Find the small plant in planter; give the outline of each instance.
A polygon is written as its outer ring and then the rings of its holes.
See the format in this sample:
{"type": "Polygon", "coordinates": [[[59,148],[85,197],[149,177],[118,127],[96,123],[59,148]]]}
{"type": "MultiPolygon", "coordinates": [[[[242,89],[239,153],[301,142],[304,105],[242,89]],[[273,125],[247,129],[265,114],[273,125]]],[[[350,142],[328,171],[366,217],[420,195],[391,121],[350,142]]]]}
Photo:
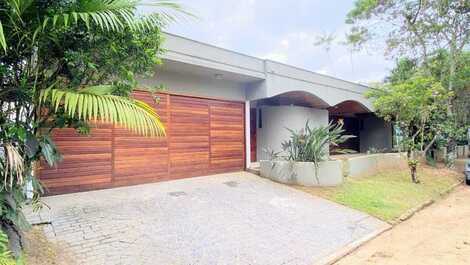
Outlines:
{"type": "MultiPolygon", "coordinates": [[[[286,154],[286,160],[296,162],[312,162],[315,167],[315,176],[317,183],[320,183],[318,173],[320,162],[328,160],[329,154],[329,147],[339,147],[340,144],[346,142],[348,139],[356,137],[352,135],[344,135],[345,130],[343,129],[342,124],[334,124],[330,122],[327,126],[311,127],[307,120],[305,127],[299,131],[288,129],[290,131],[291,135],[289,140],[285,141],[281,144],[283,150],[286,154]]],[[[354,152],[353,150],[336,148],[335,151],[341,153],[350,153],[354,152]]]]}

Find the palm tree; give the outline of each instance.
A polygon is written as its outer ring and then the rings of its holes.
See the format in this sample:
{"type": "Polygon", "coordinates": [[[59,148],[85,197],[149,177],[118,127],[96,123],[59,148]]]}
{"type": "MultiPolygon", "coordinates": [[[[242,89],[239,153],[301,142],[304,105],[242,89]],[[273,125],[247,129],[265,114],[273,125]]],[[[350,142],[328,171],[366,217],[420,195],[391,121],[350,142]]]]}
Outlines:
{"type": "MultiPolygon", "coordinates": [[[[28,182],[33,184],[33,206],[37,206],[43,190],[36,178],[35,169],[40,158],[53,165],[60,157],[49,134],[50,130],[56,127],[71,126],[84,129],[89,121],[102,121],[116,123],[144,136],[164,136],[165,130],[155,110],[144,102],[128,97],[135,85],[134,73],[141,73],[153,68],[158,59],[160,48],[160,28],[177,19],[179,15],[188,15],[180,6],[170,1],[147,0],[143,1],[131,0],[0,0],[0,224],[0,264],[6,248],[1,230],[17,231],[28,226],[20,209],[27,199],[24,192],[28,182]],[[129,50],[134,51],[131,63],[113,60],[111,55],[117,54],[127,56],[129,50]],[[152,8],[153,12],[139,16],[138,8],[142,6],[152,8]],[[117,50],[117,53],[105,53],[109,50],[117,50]],[[88,56],[94,60],[81,60],[88,56]],[[79,62],[85,65],[70,65],[79,62]],[[87,71],[78,71],[84,67],[87,71]]],[[[15,233],[9,233],[9,239],[15,238],[15,233]]]]}
{"type": "MultiPolygon", "coordinates": [[[[97,28],[109,32],[120,32],[127,29],[136,32],[160,27],[175,20],[179,14],[188,14],[178,5],[170,1],[106,0],[77,0],[74,4],[52,9],[50,13],[44,12],[41,7],[45,1],[31,0],[0,0],[0,45],[3,55],[25,52],[30,52],[29,58],[23,59],[21,72],[29,74],[28,78],[38,78],[42,69],[38,69],[36,62],[42,39],[61,38],[57,35],[61,31],[80,24],[85,25],[86,29],[97,28]],[[151,7],[157,10],[147,15],[138,15],[136,10],[140,7],[151,7]]],[[[51,110],[57,110],[59,105],[64,107],[70,117],[86,120],[98,119],[120,124],[130,129],[145,135],[164,135],[164,128],[155,111],[144,102],[137,100],[109,94],[113,89],[108,85],[81,86],[71,89],[59,83],[55,83],[48,87],[40,87],[37,82],[33,82],[32,89],[35,96],[35,108],[41,107],[41,103],[49,103],[56,107],[51,110]]],[[[60,1],[56,1],[59,6],[60,1]]]]}

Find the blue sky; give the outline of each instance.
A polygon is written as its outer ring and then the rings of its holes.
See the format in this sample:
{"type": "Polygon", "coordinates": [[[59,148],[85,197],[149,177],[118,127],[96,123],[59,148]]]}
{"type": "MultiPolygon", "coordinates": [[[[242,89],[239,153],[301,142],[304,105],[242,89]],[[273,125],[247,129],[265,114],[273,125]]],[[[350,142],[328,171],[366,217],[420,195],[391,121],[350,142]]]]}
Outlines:
{"type": "Polygon", "coordinates": [[[373,52],[365,51],[351,54],[347,47],[339,43],[347,30],[347,26],[344,22],[345,15],[353,6],[353,0],[332,1],[324,0],[297,0],[293,1],[265,0],[180,0],[179,3],[192,13],[196,15],[198,19],[183,20],[168,27],[166,31],[193,39],[261,58],[267,58],[321,73],[352,81],[365,83],[373,81],[380,81],[387,73],[393,64],[384,58],[382,51],[373,52]],[[334,34],[337,38],[337,43],[332,46],[330,51],[326,52],[325,48],[313,45],[318,37],[325,33],[334,34]]]}

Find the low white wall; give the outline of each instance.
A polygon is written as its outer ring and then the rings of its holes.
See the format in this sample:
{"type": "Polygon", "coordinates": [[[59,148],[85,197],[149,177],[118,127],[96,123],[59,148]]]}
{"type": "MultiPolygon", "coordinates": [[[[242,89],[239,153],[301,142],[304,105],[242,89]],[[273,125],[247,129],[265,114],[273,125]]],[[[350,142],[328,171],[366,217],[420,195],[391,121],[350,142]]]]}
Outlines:
{"type": "Polygon", "coordinates": [[[394,153],[387,153],[383,154],[376,154],[352,157],[335,160],[321,161],[318,173],[318,180],[315,176],[315,168],[313,163],[309,162],[277,161],[260,160],[260,176],[279,182],[289,184],[293,184],[305,186],[336,186],[342,184],[345,177],[361,177],[374,175],[382,171],[393,170],[403,170],[408,168],[406,159],[404,154],[394,153]]]}
{"type": "MultiPolygon", "coordinates": [[[[258,160],[264,160],[269,159],[268,155],[262,150],[266,149],[270,149],[277,152],[281,151],[281,143],[289,139],[290,133],[286,128],[298,131],[298,130],[303,129],[308,119],[310,126],[314,127],[328,124],[328,111],[326,110],[295,106],[263,106],[261,109],[262,128],[259,128],[259,121],[258,119],[257,138],[257,156],[258,160]]],[[[256,115],[260,115],[258,111],[256,115]]]]}
{"type": "Polygon", "coordinates": [[[315,177],[315,167],[313,163],[309,162],[276,161],[261,160],[260,163],[260,172],[261,176],[278,182],[289,184],[295,184],[305,186],[335,186],[340,185],[343,181],[342,165],[341,161],[334,160],[321,162],[320,163],[317,177],[315,177]]]}
{"type": "Polygon", "coordinates": [[[392,169],[401,170],[407,168],[407,162],[404,154],[396,153],[386,153],[382,154],[375,154],[353,157],[348,158],[343,160],[345,174],[346,176],[355,177],[368,176],[376,174],[381,171],[392,170],[392,169]]]}

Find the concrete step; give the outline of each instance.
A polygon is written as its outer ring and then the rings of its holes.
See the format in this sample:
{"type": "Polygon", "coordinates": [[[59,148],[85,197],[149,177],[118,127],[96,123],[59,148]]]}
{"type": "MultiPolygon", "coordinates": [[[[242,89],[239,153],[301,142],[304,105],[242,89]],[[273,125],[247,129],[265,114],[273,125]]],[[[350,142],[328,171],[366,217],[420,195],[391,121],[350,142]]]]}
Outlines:
{"type": "Polygon", "coordinates": [[[260,167],[259,162],[254,162],[252,163],[251,163],[249,168],[246,169],[246,171],[259,176],[260,174],[260,167]]]}

